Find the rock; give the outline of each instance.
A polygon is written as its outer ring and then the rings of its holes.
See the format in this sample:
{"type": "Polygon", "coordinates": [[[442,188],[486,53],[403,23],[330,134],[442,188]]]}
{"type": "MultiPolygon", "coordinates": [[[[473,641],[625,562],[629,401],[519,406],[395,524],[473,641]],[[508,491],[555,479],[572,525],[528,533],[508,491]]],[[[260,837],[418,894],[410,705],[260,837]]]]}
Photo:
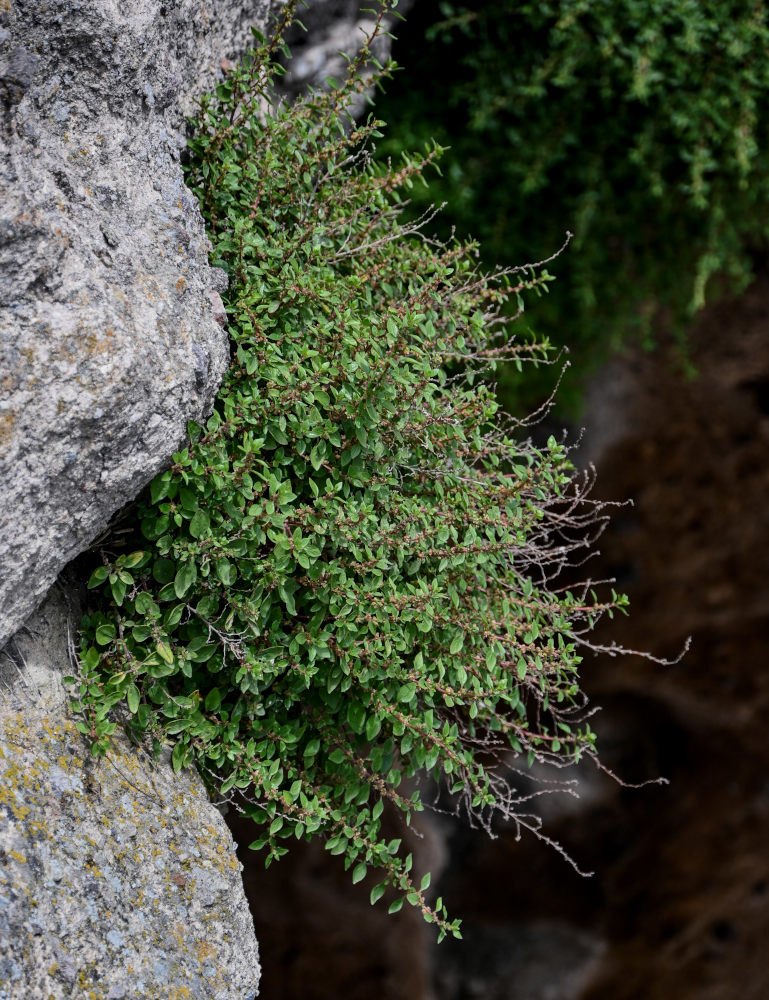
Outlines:
{"type": "Polygon", "coordinates": [[[193,110],[193,97],[214,85],[222,59],[235,59],[248,43],[251,24],[264,28],[268,12],[280,0],[214,0],[204,5],[192,0],[139,0],[127,6],[104,0],[16,0],[0,3],[0,483],[0,645],[38,604],[61,569],[103,529],[114,512],[133,498],[183,443],[187,421],[206,416],[229,358],[221,299],[222,275],[207,265],[208,243],[196,202],[184,185],[178,154],[184,146],[184,116],[193,110]]]}
{"type": "Polygon", "coordinates": [[[199,1000],[254,1000],[259,980],[258,950],[232,839],[218,810],[209,802],[200,779],[191,771],[175,776],[168,764],[157,765],[116,733],[109,756],[95,761],[72,719],[66,717],[60,674],[68,669],[67,628],[56,628],[70,616],[63,597],[54,589],[41,609],[0,657],[0,957],[0,999],[5,1000],[74,1000],[182,996],[199,1000]],[[52,644],[51,635],[61,636],[59,649],[52,644]]]}

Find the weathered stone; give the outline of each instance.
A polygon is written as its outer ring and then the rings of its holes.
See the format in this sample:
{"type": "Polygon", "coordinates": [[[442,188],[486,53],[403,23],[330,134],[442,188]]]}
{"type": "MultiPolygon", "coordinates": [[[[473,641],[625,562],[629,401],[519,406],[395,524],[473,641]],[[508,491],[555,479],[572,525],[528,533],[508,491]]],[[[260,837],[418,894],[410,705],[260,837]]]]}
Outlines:
{"type": "Polygon", "coordinates": [[[0,645],[40,601],[61,568],[104,528],[112,514],[133,497],[183,443],[187,421],[206,415],[229,358],[221,300],[222,276],[207,265],[208,242],[197,205],[184,185],[179,160],[185,114],[192,110],[194,97],[214,84],[223,59],[234,59],[248,45],[251,24],[264,28],[268,11],[282,0],[213,0],[205,5],[192,0],[136,0],[128,6],[107,0],[0,0],[0,585],[0,645]]]}
{"type": "Polygon", "coordinates": [[[259,977],[258,951],[232,839],[219,812],[210,804],[200,780],[191,771],[175,776],[168,765],[154,765],[147,755],[116,734],[107,758],[94,760],[72,719],[66,717],[60,673],[68,668],[67,629],[68,610],[60,593],[54,592],[0,657],[0,1000],[119,1000],[123,998],[185,997],[200,1000],[245,1000],[256,997],[259,977]],[[50,637],[60,636],[59,648],[50,637]]]}

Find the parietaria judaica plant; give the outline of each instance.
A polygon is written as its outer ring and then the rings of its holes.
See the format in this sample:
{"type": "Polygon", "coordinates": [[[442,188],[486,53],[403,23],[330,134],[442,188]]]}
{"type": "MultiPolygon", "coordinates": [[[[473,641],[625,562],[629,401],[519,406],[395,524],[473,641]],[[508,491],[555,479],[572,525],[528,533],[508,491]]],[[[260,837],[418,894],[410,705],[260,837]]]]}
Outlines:
{"type": "Polygon", "coordinates": [[[596,753],[577,668],[595,621],[627,603],[613,591],[603,602],[586,586],[559,590],[559,573],[592,545],[605,513],[586,497],[590,483],[575,475],[563,444],[552,438],[541,448],[521,438],[526,429],[499,411],[490,377],[502,362],[544,361],[548,345],[517,341],[499,311],[510,301],[544,289],[550,277],[543,267],[510,268],[488,276],[478,270],[475,245],[434,242],[421,224],[398,221],[408,190],[440,153],[437,149],[382,166],[370,154],[382,123],[352,121],[347,109],[371,84],[371,35],[340,85],[284,106],[273,95],[282,35],[293,13],[289,5],[271,41],[259,38],[252,54],[200,103],[186,178],[205,214],[214,248],[212,263],[227,270],[232,363],[207,423],[189,425],[189,441],[140,500],[134,543],[120,554],[106,550],[89,581],[95,601],[84,623],[74,706],[95,753],[105,754],[118,717],[156,752],[170,744],[174,769],[196,766],[218,796],[232,800],[259,822],[268,862],[285,854],[284,838],[322,836],[329,852],[342,855],[355,883],[378,872],[371,903],[386,894],[391,912],[410,902],[444,934],[459,934],[459,922],[411,876],[412,855],[381,832],[384,806],[410,817],[424,806],[423,793],[405,780],[427,774],[452,793],[455,808],[489,831],[496,816],[545,837],[509,775],[509,759],[562,766],[596,753]]]}

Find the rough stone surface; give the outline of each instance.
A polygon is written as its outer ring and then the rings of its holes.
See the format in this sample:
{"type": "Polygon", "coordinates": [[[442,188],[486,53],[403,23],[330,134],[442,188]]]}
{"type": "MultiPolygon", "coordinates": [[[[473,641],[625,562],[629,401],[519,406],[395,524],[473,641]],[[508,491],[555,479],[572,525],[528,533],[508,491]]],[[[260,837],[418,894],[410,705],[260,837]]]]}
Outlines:
{"type": "Polygon", "coordinates": [[[235,59],[247,44],[252,24],[264,27],[268,10],[278,8],[282,0],[137,0],[127,5],[108,0],[0,0],[0,484],[0,645],[40,601],[61,568],[102,530],[113,513],[136,495],[182,443],[187,422],[207,413],[229,357],[220,292],[224,276],[207,265],[208,244],[198,207],[184,185],[179,160],[185,114],[192,110],[194,96],[213,86],[223,59],[235,59]]]}
{"type": "Polygon", "coordinates": [[[73,721],[65,715],[60,672],[67,669],[67,608],[54,590],[44,605],[0,657],[0,1000],[119,1000],[123,998],[214,1000],[252,1000],[257,994],[259,974],[258,951],[232,840],[220,814],[209,802],[199,779],[189,772],[175,776],[168,765],[158,766],[120,737],[105,760],[93,760],[73,721]],[[58,649],[50,636],[63,638],[58,649]]]}

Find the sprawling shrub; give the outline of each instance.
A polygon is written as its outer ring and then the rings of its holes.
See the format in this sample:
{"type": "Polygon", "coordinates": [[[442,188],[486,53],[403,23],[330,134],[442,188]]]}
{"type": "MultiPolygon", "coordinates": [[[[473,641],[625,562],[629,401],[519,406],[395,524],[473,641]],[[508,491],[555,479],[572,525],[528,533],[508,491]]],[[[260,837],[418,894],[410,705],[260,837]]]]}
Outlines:
{"type": "Polygon", "coordinates": [[[769,212],[769,13],[765,3],[725,0],[561,0],[526,2],[519,0],[421,0],[399,32],[403,42],[395,52],[405,68],[388,88],[378,109],[393,124],[383,148],[388,153],[420,147],[434,138],[451,148],[443,162],[443,176],[431,178],[424,202],[447,200],[458,231],[479,237],[488,264],[541,258],[561,244],[565,229],[576,235],[568,252],[560,258],[552,294],[534,307],[530,319],[537,330],[574,349],[578,365],[630,337],[648,339],[661,319],[679,333],[709,292],[724,286],[720,273],[739,291],[751,276],[751,254],[766,249],[769,212]]]}
{"type": "Polygon", "coordinates": [[[379,124],[354,125],[345,110],[362,90],[367,45],[342,85],[285,107],[272,105],[275,45],[264,43],[200,105],[187,176],[209,223],[214,263],[227,270],[232,363],[206,426],[189,425],[190,441],[152,485],[139,506],[140,531],[124,553],[107,552],[89,583],[103,603],[85,621],[77,699],[81,729],[103,753],[116,723],[113,710],[123,705],[131,733],[158,749],[171,743],[174,768],[196,765],[219,795],[233,798],[263,826],[259,845],[273,858],[285,853],[281,838],[321,835],[361,880],[370,867],[382,874],[371,901],[391,887],[392,910],[408,899],[444,932],[458,927],[409,875],[411,856],[381,833],[384,804],[409,815],[422,807],[421,793],[403,779],[429,774],[447,785],[458,807],[488,829],[495,814],[539,832],[503,766],[512,759],[565,764],[595,751],[577,675],[580,648],[596,619],[624,602],[551,586],[574,552],[589,544],[602,519],[554,438],[543,449],[518,439],[522,428],[501,417],[486,377],[503,357],[522,365],[537,350],[517,343],[497,315],[506,302],[546,282],[547,274],[513,269],[489,276],[478,271],[474,245],[435,243],[420,226],[400,223],[400,200],[433,154],[392,167],[375,164],[370,149],[379,124]]]}

